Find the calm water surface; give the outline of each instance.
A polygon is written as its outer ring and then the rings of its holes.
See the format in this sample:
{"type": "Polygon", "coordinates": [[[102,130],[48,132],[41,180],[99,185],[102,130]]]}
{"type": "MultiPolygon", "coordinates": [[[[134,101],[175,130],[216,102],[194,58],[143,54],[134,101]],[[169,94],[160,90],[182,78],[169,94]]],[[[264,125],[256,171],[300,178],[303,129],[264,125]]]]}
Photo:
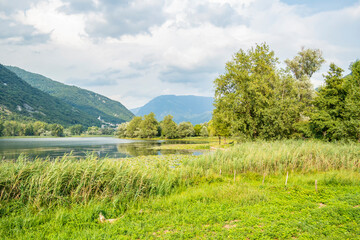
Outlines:
{"type": "Polygon", "coordinates": [[[193,155],[197,155],[202,154],[202,151],[180,150],[165,150],[167,149],[158,150],[152,149],[154,147],[166,144],[189,144],[200,143],[200,142],[160,140],[159,141],[149,140],[133,140],[121,139],[110,137],[71,137],[69,138],[8,138],[0,139],[0,159],[16,159],[21,154],[25,154],[32,158],[38,157],[43,158],[47,157],[54,158],[72,153],[73,156],[79,157],[83,157],[89,154],[94,153],[101,157],[117,158],[130,157],[144,155],[182,154],[193,155]]]}

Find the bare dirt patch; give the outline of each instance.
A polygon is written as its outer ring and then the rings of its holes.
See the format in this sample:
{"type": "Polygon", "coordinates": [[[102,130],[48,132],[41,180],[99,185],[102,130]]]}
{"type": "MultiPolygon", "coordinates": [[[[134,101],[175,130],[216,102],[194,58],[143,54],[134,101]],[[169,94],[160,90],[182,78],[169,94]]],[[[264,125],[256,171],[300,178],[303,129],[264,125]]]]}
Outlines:
{"type": "Polygon", "coordinates": [[[322,203],[319,203],[319,208],[326,207],[326,205],[322,203]]]}

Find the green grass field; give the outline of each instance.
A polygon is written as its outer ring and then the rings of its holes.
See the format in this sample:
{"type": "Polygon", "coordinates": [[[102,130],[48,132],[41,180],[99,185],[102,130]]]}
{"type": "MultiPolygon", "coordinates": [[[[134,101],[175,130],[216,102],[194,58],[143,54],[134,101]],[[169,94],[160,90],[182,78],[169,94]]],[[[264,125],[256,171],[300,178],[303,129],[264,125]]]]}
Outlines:
{"type": "Polygon", "coordinates": [[[91,156],[83,160],[74,160],[66,156],[53,162],[41,160],[30,162],[23,158],[13,162],[6,161],[0,163],[0,238],[7,239],[183,239],[191,238],[206,239],[359,239],[360,232],[360,145],[356,144],[325,143],[312,141],[280,141],[278,142],[252,142],[240,144],[224,151],[218,151],[202,156],[185,156],[179,155],[143,157],[116,160],[100,159],[91,156]],[[99,212],[107,218],[118,219],[113,223],[99,223],[99,212]]]}

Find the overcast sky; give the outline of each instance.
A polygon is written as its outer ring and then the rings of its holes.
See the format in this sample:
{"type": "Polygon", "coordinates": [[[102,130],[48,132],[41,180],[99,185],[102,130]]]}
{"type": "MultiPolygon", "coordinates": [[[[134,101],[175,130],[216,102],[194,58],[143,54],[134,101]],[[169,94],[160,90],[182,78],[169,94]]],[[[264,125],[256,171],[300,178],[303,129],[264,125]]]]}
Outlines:
{"type": "Polygon", "coordinates": [[[141,107],[155,96],[167,94],[213,96],[213,80],[224,71],[225,64],[240,49],[248,49],[256,43],[266,42],[275,52],[280,61],[293,57],[302,46],[322,49],[326,62],[325,66],[312,79],[314,85],[318,86],[323,82],[322,73],[326,72],[329,64],[333,62],[347,71],[350,63],[360,58],[360,0],[195,0],[137,0],[131,1],[112,0],[0,0],[0,64],[17,66],[29,71],[39,73],[58,81],[91,90],[123,103],[127,108],[141,107]]]}

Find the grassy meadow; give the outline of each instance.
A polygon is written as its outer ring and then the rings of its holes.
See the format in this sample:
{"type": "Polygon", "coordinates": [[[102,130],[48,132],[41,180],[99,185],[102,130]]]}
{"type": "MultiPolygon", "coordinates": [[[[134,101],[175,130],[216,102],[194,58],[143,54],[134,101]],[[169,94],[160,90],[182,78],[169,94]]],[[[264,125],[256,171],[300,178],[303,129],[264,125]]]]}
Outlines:
{"type": "Polygon", "coordinates": [[[85,159],[74,159],[67,156],[51,161],[40,159],[30,162],[24,155],[15,161],[0,161],[0,238],[7,239],[182,239],[190,238],[205,239],[356,239],[360,234],[360,145],[353,143],[348,144],[311,141],[276,141],[274,142],[248,142],[200,156],[188,156],[180,155],[139,157],[127,159],[99,159],[94,156],[89,156],[85,159]],[[99,223],[100,212],[107,218],[116,219],[115,223],[99,223]]]}

